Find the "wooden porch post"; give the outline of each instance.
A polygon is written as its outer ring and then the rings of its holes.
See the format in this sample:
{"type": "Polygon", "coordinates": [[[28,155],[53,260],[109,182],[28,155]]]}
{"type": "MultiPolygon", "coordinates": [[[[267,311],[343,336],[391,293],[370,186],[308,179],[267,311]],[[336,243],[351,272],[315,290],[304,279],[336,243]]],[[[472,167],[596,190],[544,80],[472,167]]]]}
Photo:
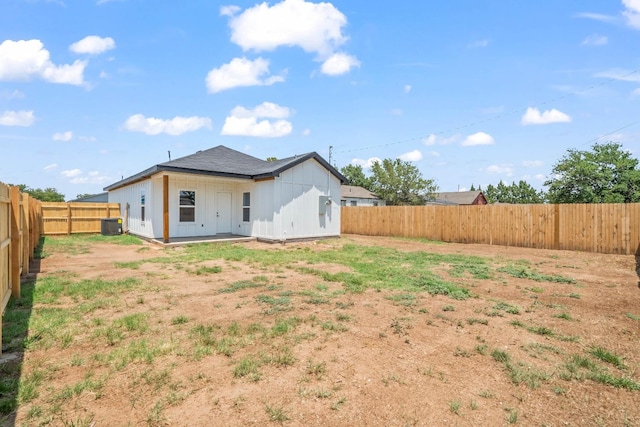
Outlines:
{"type": "Polygon", "coordinates": [[[169,243],[169,179],[168,175],[164,175],[163,178],[163,239],[164,243],[169,243]]]}
{"type": "Polygon", "coordinates": [[[20,246],[20,196],[19,187],[13,186],[10,193],[11,201],[11,238],[10,251],[11,257],[10,276],[12,292],[12,297],[16,298],[20,298],[20,259],[21,255],[20,246]]]}

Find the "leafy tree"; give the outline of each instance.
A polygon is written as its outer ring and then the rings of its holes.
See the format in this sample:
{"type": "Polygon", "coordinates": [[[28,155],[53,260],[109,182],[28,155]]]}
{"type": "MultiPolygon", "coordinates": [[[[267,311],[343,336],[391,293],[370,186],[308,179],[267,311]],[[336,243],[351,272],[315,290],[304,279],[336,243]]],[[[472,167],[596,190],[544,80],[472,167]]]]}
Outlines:
{"type": "Polygon", "coordinates": [[[272,162],[278,160],[277,157],[276,157],[270,156],[272,157],[267,157],[266,160],[268,162],[272,162]]]}
{"type": "Polygon", "coordinates": [[[76,195],[76,199],[82,199],[88,197],[94,196],[94,194],[88,193],[81,193],[76,195]]]}
{"type": "Polygon", "coordinates": [[[421,173],[418,168],[409,162],[398,159],[385,159],[381,162],[375,162],[372,167],[371,186],[370,190],[386,201],[388,205],[423,205],[439,189],[433,180],[423,178],[421,173]]]}
{"type": "Polygon", "coordinates": [[[545,203],[545,195],[543,191],[538,191],[524,180],[520,180],[518,184],[513,181],[511,185],[507,185],[500,181],[497,186],[488,185],[486,190],[483,193],[489,203],[495,203],[532,204],[545,203]]]}
{"type": "Polygon", "coordinates": [[[604,144],[594,144],[591,151],[582,151],[571,149],[553,166],[551,178],[544,183],[549,187],[548,198],[551,203],[625,203],[640,202],[640,172],[638,159],[633,158],[629,152],[623,150],[621,144],[609,142],[604,144]]]}
{"type": "Polygon", "coordinates": [[[65,198],[64,194],[59,193],[55,188],[47,188],[43,189],[37,188],[33,189],[24,184],[19,184],[15,186],[20,188],[20,192],[27,193],[32,197],[38,200],[48,202],[64,202],[65,198]]]}
{"type": "Polygon", "coordinates": [[[349,185],[359,186],[367,189],[371,191],[371,179],[365,176],[363,169],[361,165],[356,165],[350,164],[345,166],[340,169],[341,174],[347,178],[349,185]]]}
{"type": "Polygon", "coordinates": [[[469,190],[470,191],[476,191],[476,187],[475,189],[474,184],[471,184],[471,186],[469,190]]]}

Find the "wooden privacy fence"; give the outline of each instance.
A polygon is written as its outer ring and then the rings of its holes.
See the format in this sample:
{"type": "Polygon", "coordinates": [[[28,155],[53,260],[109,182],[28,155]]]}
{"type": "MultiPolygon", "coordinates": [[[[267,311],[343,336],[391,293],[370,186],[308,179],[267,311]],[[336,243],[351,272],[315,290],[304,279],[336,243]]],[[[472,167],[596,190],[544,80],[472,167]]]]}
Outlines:
{"type": "Polygon", "coordinates": [[[80,233],[101,233],[101,218],[112,218],[120,216],[120,207],[119,203],[75,203],[53,202],[42,202],[43,228],[44,235],[56,235],[80,233]]]}
{"type": "Polygon", "coordinates": [[[341,207],[341,232],[347,234],[357,234],[379,236],[415,237],[448,242],[473,243],[538,248],[585,251],[598,253],[627,254],[640,253],[640,204],[562,204],[455,206],[396,206],[374,207],[341,207]]]}
{"type": "MultiPolygon", "coordinates": [[[[20,193],[18,187],[10,187],[0,182],[0,313],[3,315],[10,297],[20,298],[20,277],[29,273],[29,264],[32,259],[42,233],[41,203],[28,195],[20,193]]],[[[0,337],[2,333],[2,323],[0,318],[0,337]]]]}

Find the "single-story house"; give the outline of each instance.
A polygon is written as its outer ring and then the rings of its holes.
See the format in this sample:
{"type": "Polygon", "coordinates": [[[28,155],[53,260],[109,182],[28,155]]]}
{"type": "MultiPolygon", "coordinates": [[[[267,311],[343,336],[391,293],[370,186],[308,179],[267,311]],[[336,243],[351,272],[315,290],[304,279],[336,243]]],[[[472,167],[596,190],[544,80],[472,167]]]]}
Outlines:
{"type": "Polygon", "coordinates": [[[341,187],[341,206],[385,206],[386,202],[370,191],[365,188],[359,186],[343,185],[341,187]]]}
{"type": "Polygon", "coordinates": [[[73,200],[69,201],[71,202],[96,203],[107,203],[108,201],[108,195],[107,191],[102,193],[87,196],[73,200]]]}
{"type": "Polygon", "coordinates": [[[485,205],[488,203],[482,191],[461,191],[459,192],[441,192],[436,194],[434,199],[427,202],[428,205],[485,205]]]}
{"type": "Polygon", "coordinates": [[[123,218],[129,232],[145,238],[161,240],[166,243],[175,238],[217,236],[224,235],[247,236],[269,241],[340,236],[340,187],[347,179],[315,152],[273,161],[265,161],[223,146],[218,146],[180,158],[155,165],[141,172],[105,187],[110,203],[120,203],[123,218]]]}

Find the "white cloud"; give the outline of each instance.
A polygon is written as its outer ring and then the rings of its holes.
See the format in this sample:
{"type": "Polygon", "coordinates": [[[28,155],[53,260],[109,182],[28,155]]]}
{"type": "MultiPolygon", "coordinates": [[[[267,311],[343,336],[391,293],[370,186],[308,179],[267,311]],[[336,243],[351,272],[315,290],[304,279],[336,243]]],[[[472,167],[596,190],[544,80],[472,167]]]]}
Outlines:
{"type": "Polygon", "coordinates": [[[621,81],[634,82],[640,82],[640,73],[623,69],[614,68],[595,74],[595,77],[607,78],[621,81]]]}
{"type": "Polygon", "coordinates": [[[460,144],[463,146],[491,145],[495,143],[494,138],[490,135],[486,133],[482,132],[478,132],[469,136],[460,144]]]}
{"type": "Polygon", "coordinates": [[[423,156],[420,150],[414,150],[410,152],[408,152],[403,154],[398,157],[401,160],[411,162],[415,162],[421,160],[422,160],[423,156]]]}
{"type": "Polygon", "coordinates": [[[68,141],[72,140],[74,134],[70,131],[65,131],[67,132],[59,133],[54,133],[52,137],[53,141],[68,141]]]}
{"type": "Polygon", "coordinates": [[[366,160],[355,158],[351,161],[351,164],[356,165],[362,166],[363,168],[370,169],[374,163],[379,163],[383,162],[379,158],[375,157],[372,157],[366,160]]]}
{"type": "Polygon", "coordinates": [[[79,135],[78,140],[86,142],[93,142],[97,141],[96,137],[92,136],[80,136],[79,135]]]}
{"type": "Polygon", "coordinates": [[[55,164],[51,164],[44,167],[43,170],[48,171],[48,170],[52,170],[56,168],[57,168],[58,165],[54,163],[55,164]]]}
{"type": "Polygon", "coordinates": [[[543,162],[538,160],[533,160],[535,161],[523,161],[522,164],[523,166],[528,168],[539,167],[543,166],[544,163],[543,162]]]}
{"type": "Polygon", "coordinates": [[[621,13],[626,17],[627,23],[630,26],[637,29],[640,29],[640,0],[621,0],[626,9],[621,13]]]}
{"type": "Polygon", "coordinates": [[[338,75],[344,74],[350,71],[354,67],[358,67],[361,65],[359,60],[358,60],[353,56],[347,54],[341,53],[336,53],[331,56],[322,64],[321,68],[321,72],[325,74],[333,76],[338,75]]]}
{"type": "Polygon", "coordinates": [[[425,153],[427,156],[434,157],[440,157],[441,154],[437,151],[433,150],[432,151],[428,151],[425,153]]]}
{"type": "Polygon", "coordinates": [[[596,13],[582,12],[584,13],[579,13],[575,15],[576,17],[581,18],[596,20],[601,22],[605,22],[610,23],[615,21],[617,19],[613,16],[596,13]]]}
{"type": "Polygon", "coordinates": [[[636,89],[632,91],[631,95],[634,96],[640,96],[640,88],[636,88],[636,89]]]}
{"type": "Polygon", "coordinates": [[[311,134],[311,130],[307,128],[308,129],[304,129],[302,133],[304,137],[305,136],[309,136],[311,134]]]}
{"type": "Polygon", "coordinates": [[[114,180],[110,176],[106,175],[101,175],[97,172],[91,172],[86,176],[77,176],[68,181],[73,184],[104,184],[112,182],[114,180]]]}
{"type": "Polygon", "coordinates": [[[346,16],[330,3],[313,3],[302,0],[285,0],[271,6],[266,2],[256,5],[231,18],[229,24],[232,32],[231,41],[246,50],[265,51],[271,51],[281,46],[297,46],[308,52],[314,52],[323,57],[328,57],[340,46],[346,42],[348,38],[342,33],[342,29],[347,23],[346,16]]]}
{"type": "Polygon", "coordinates": [[[233,5],[230,5],[226,6],[221,6],[220,9],[220,16],[227,16],[231,17],[237,14],[241,9],[240,7],[233,5]]]}
{"type": "Polygon", "coordinates": [[[82,170],[78,169],[73,169],[71,170],[66,170],[61,172],[61,176],[62,175],[66,177],[71,178],[77,177],[82,174],[82,170]]]}
{"type": "Polygon", "coordinates": [[[484,39],[480,40],[476,40],[472,42],[467,45],[468,48],[483,48],[488,46],[490,40],[484,39]]]}
{"type": "Polygon", "coordinates": [[[393,116],[402,116],[404,113],[402,109],[396,108],[389,111],[389,114],[393,116]]]}
{"type": "Polygon", "coordinates": [[[0,126],[13,126],[28,127],[32,125],[35,121],[35,117],[32,111],[4,111],[0,116],[0,126]]]}
{"type": "Polygon", "coordinates": [[[16,41],[6,40],[0,44],[0,80],[11,81],[27,81],[34,77],[40,78],[48,82],[54,83],[78,85],[83,85],[83,72],[89,62],[77,60],[72,65],[56,65],[51,62],[49,50],[45,50],[41,40],[22,40],[16,41]]]}
{"type": "Polygon", "coordinates": [[[432,134],[427,137],[423,138],[422,142],[427,146],[440,145],[448,145],[457,142],[461,136],[457,134],[447,138],[440,137],[434,134],[432,134]]]}
{"type": "Polygon", "coordinates": [[[293,129],[292,125],[288,120],[284,120],[292,114],[289,108],[280,106],[274,103],[265,102],[250,110],[238,105],[231,111],[230,115],[226,117],[225,122],[221,131],[221,135],[263,137],[280,137],[285,136],[291,133],[293,129]],[[263,120],[257,120],[261,118],[267,118],[263,120]],[[277,120],[266,120],[268,119],[279,119],[277,120]]]}
{"type": "Polygon", "coordinates": [[[412,90],[412,86],[407,84],[407,85],[404,86],[404,93],[408,93],[412,90]]]}
{"type": "Polygon", "coordinates": [[[588,46],[602,46],[607,44],[609,39],[605,36],[601,36],[597,34],[593,34],[588,36],[581,42],[581,45],[588,46]]]}
{"type": "Polygon", "coordinates": [[[102,38],[98,36],[92,35],[86,37],[81,40],[74,43],[68,49],[77,54],[83,54],[96,55],[116,48],[115,41],[110,37],[102,38]]]}
{"type": "Polygon", "coordinates": [[[526,112],[523,116],[521,120],[522,125],[540,125],[553,123],[566,122],[571,122],[571,117],[568,115],[555,109],[547,110],[541,113],[537,108],[529,107],[526,112]]]}
{"type": "Polygon", "coordinates": [[[183,117],[177,116],[172,119],[165,120],[151,117],[147,118],[141,114],[136,114],[128,118],[123,125],[126,130],[134,132],[142,132],[148,135],[157,135],[161,133],[177,136],[189,132],[197,131],[202,128],[211,129],[212,124],[210,119],[205,117],[183,117]]]}
{"type": "Polygon", "coordinates": [[[241,118],[261,117],[282,119],[287,118],[291,115],[291,110],[287,107],[283,107],[271,102],[264,102],[253,109],[249,110],[241,106],[237,106],[232,110],[231,115],[241,118]]]}
{"type": "Polygon", "coordinates": [[[488,167],[487,167],[485,171],[490,174],[498,174],[505,175],[510,178],[513,174],[513,169],[512,165],[508,164],[503,164],[501,165],[492,165],[488,167]]]}
{"type": "Polygon", "coordinates": [[[219,68],[215,68],[210,71],[206,78],[206,85],[209,93],[216,93],[225,90],[237,87],[268,85],[285,81],[284,76],[269,76],[269,61],[262,58],[258,58],[254,61],[244,58],[234,58],[229,64],[224,64],[219,68]]]}

